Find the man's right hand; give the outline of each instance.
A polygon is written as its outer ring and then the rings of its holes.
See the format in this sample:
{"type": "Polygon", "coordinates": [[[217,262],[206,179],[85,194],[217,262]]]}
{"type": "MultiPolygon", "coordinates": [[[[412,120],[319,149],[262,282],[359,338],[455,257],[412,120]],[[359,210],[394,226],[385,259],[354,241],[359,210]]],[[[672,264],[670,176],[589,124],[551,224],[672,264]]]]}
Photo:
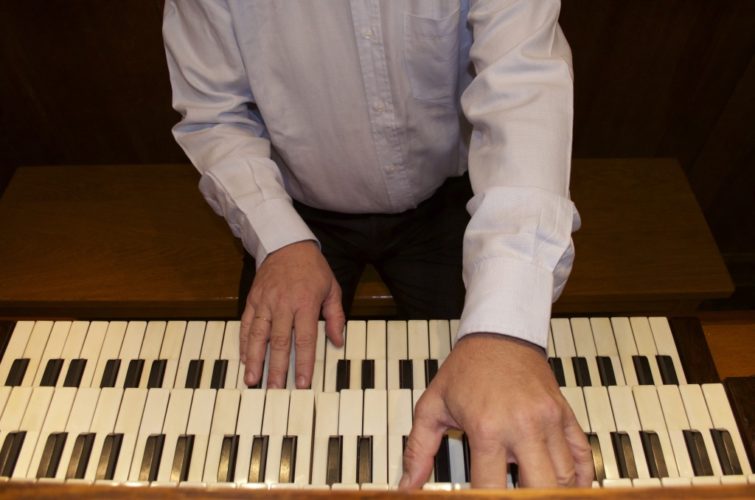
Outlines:
{"type": "Polygon", "coordinates": [[[318,319],[321,310],[326,322],[326,335],[337,347],[343,344],[343,330],[345,318],[341,302],[341,290],[328,264],[314,241],[301,241],[281,248],[269,254],[258,269],[241,318],[240,337],[240,357],[245,366],[244,382],[249,386],[256,385],[262,376],[267,344],[271,343],[267,384],[268,388],[285,388],[293,330],[296,353],[296,388],[306,388],[310,385],[314,366],[318,319]]]}

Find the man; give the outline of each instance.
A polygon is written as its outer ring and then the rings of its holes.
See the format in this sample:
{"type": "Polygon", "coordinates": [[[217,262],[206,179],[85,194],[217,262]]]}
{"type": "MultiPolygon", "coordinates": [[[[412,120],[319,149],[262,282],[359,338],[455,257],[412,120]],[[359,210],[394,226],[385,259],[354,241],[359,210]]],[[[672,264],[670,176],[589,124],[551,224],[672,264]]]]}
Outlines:
{"type": "MultiPolygon", "coordinates": [[[[242,315],[241,350],[247,384],[259,381],[266,347],[270,344],[269,388],[284,385],[291,344],[296,346],[296,387],[308,387],[312,376],[316,322],[321,312],[329,339],[340,346],[344,321],[340,287],[325,257],[340,276],[350,261],[349,245],[355,255],[390,237],[403,238],[407,223],[419,235],[432,225],[433,241],[445,238],[445,194],[468,168],[474,195],[467,207],[471,217],[464,236],[463,273],[467,290],[457,343],[417,405],[405,455],[401,488],[417,488],[427,480],[442,434],[449,428],[464,429],[470,442],[473,487],[504,487],[507,463],[518,463],[521,484],[527,486],[590,485],[592,473],[591,455],[584,436],[556,384],[544,357],[551,303],[564,286],[574,256],[569,233],[578,226],[578,215],[568,197],[572,108],[570,50],[557,24],[558,0],[461,1],[423,0],[400,2],[359,0],[331,2],[289,1],[228,1],[166,2],[163,29],[176,109],[183,115],[173,134],[202,174],[200,188],[212,207],[224,217],[256,262],[257,272],[242,315]],[[349,228],[352,221],[361,226],[346,242],[334,227],[349,228]]],[[[426,252],[406,268],[433,266],[444,245],[418,244],[426,252]]],[[[401,253],[401,243],[375,257],[380,265],[401,253]]],[[[453,301],[454,275],[437,292],[453,301]]],[[[387,278],[401,281],[401,266],[387,278]]],[[[347,298],[353,284],[344,279],[347,298]]]]}

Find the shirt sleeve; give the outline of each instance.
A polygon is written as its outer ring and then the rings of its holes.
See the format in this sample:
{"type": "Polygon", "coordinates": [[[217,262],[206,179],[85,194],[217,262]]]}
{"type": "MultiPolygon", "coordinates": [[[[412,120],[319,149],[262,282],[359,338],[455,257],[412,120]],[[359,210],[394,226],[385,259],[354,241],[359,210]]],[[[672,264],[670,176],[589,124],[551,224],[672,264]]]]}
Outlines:
{"type": "Polygon", "coordinates": [[[570,49],[557,23],[560,5],[557,0],[474,2],[468,18],[474,37],[470,53],[477,74],[462,96],[462,108],[473,129],[470,145],[469,169],[474,195],[467,207],[472,217],[464,236],[464,278],[467,294],[458,336],[476,332],[494,332],[513,336],[545,347],[547,340],[551,304],[561,293],[571,268],[574,254],[571,232],[579,227],[578,213],[569,198],[568,184],[570,172],[573,108],[573,92],[570,49]]]}
{"type": "Polygon", "coordinates": [[[212,208],[226,219],[234,235],[240,238],[259,266],[269,253],[290,243],[316,239],[294,209],[284,187],[280,171],[270,156],[270,142],[261,116],[257,113],[254,99],[235,37],[231,16],[223,1],[180,2],[168,0],[165,5],[163,21],[163,34],[173,95],[173,106],[183,117],[173,130],[176,140],[201,174],[200,190],[212,208]]]}

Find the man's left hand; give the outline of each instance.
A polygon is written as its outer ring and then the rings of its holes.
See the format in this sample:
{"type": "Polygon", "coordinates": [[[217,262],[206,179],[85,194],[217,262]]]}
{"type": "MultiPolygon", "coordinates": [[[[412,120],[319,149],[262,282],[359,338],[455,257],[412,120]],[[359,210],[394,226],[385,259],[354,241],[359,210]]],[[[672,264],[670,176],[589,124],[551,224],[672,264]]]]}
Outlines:
{"type": "Polygon", "coordinates": [[[404,474],[399,485],[403,489],[420,488],[428,478],[433,466],[433,460],[445,431],[452,427],[465,431],[470,444],[472,488],[505,488],[507,465],[513,462],[519,464],[519,482],[524,487],[590,486],[593,475],[591,451],[585,436],[568,404],[562,396],[541,348],[514,338],[492,334],[481,333],[464,336],[456,345],[416,405],[413,426],[404,455],[404,474]]]}

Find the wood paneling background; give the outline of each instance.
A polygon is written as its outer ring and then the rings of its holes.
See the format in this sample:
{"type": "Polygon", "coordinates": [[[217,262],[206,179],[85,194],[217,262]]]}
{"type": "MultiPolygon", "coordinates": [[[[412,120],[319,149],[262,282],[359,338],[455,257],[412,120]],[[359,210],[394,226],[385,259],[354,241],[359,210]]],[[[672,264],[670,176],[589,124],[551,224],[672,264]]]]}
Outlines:
{"type": "MultiPolygon", "coordinates": [[[[561,24],[573,48],[576,83],[574,157],[675,157],[680,160],[736,282],[744,305],[752,306],[755,287],[755,64],[755,0],[563,0],[561,24]]],[[[0,188],[17,165],[180,162],[186,159],[171,138],[170,128],[178,116],[170,107],[170,91],[160,33],[162,0],[3,0],[0,6],[0,188]]]]}

